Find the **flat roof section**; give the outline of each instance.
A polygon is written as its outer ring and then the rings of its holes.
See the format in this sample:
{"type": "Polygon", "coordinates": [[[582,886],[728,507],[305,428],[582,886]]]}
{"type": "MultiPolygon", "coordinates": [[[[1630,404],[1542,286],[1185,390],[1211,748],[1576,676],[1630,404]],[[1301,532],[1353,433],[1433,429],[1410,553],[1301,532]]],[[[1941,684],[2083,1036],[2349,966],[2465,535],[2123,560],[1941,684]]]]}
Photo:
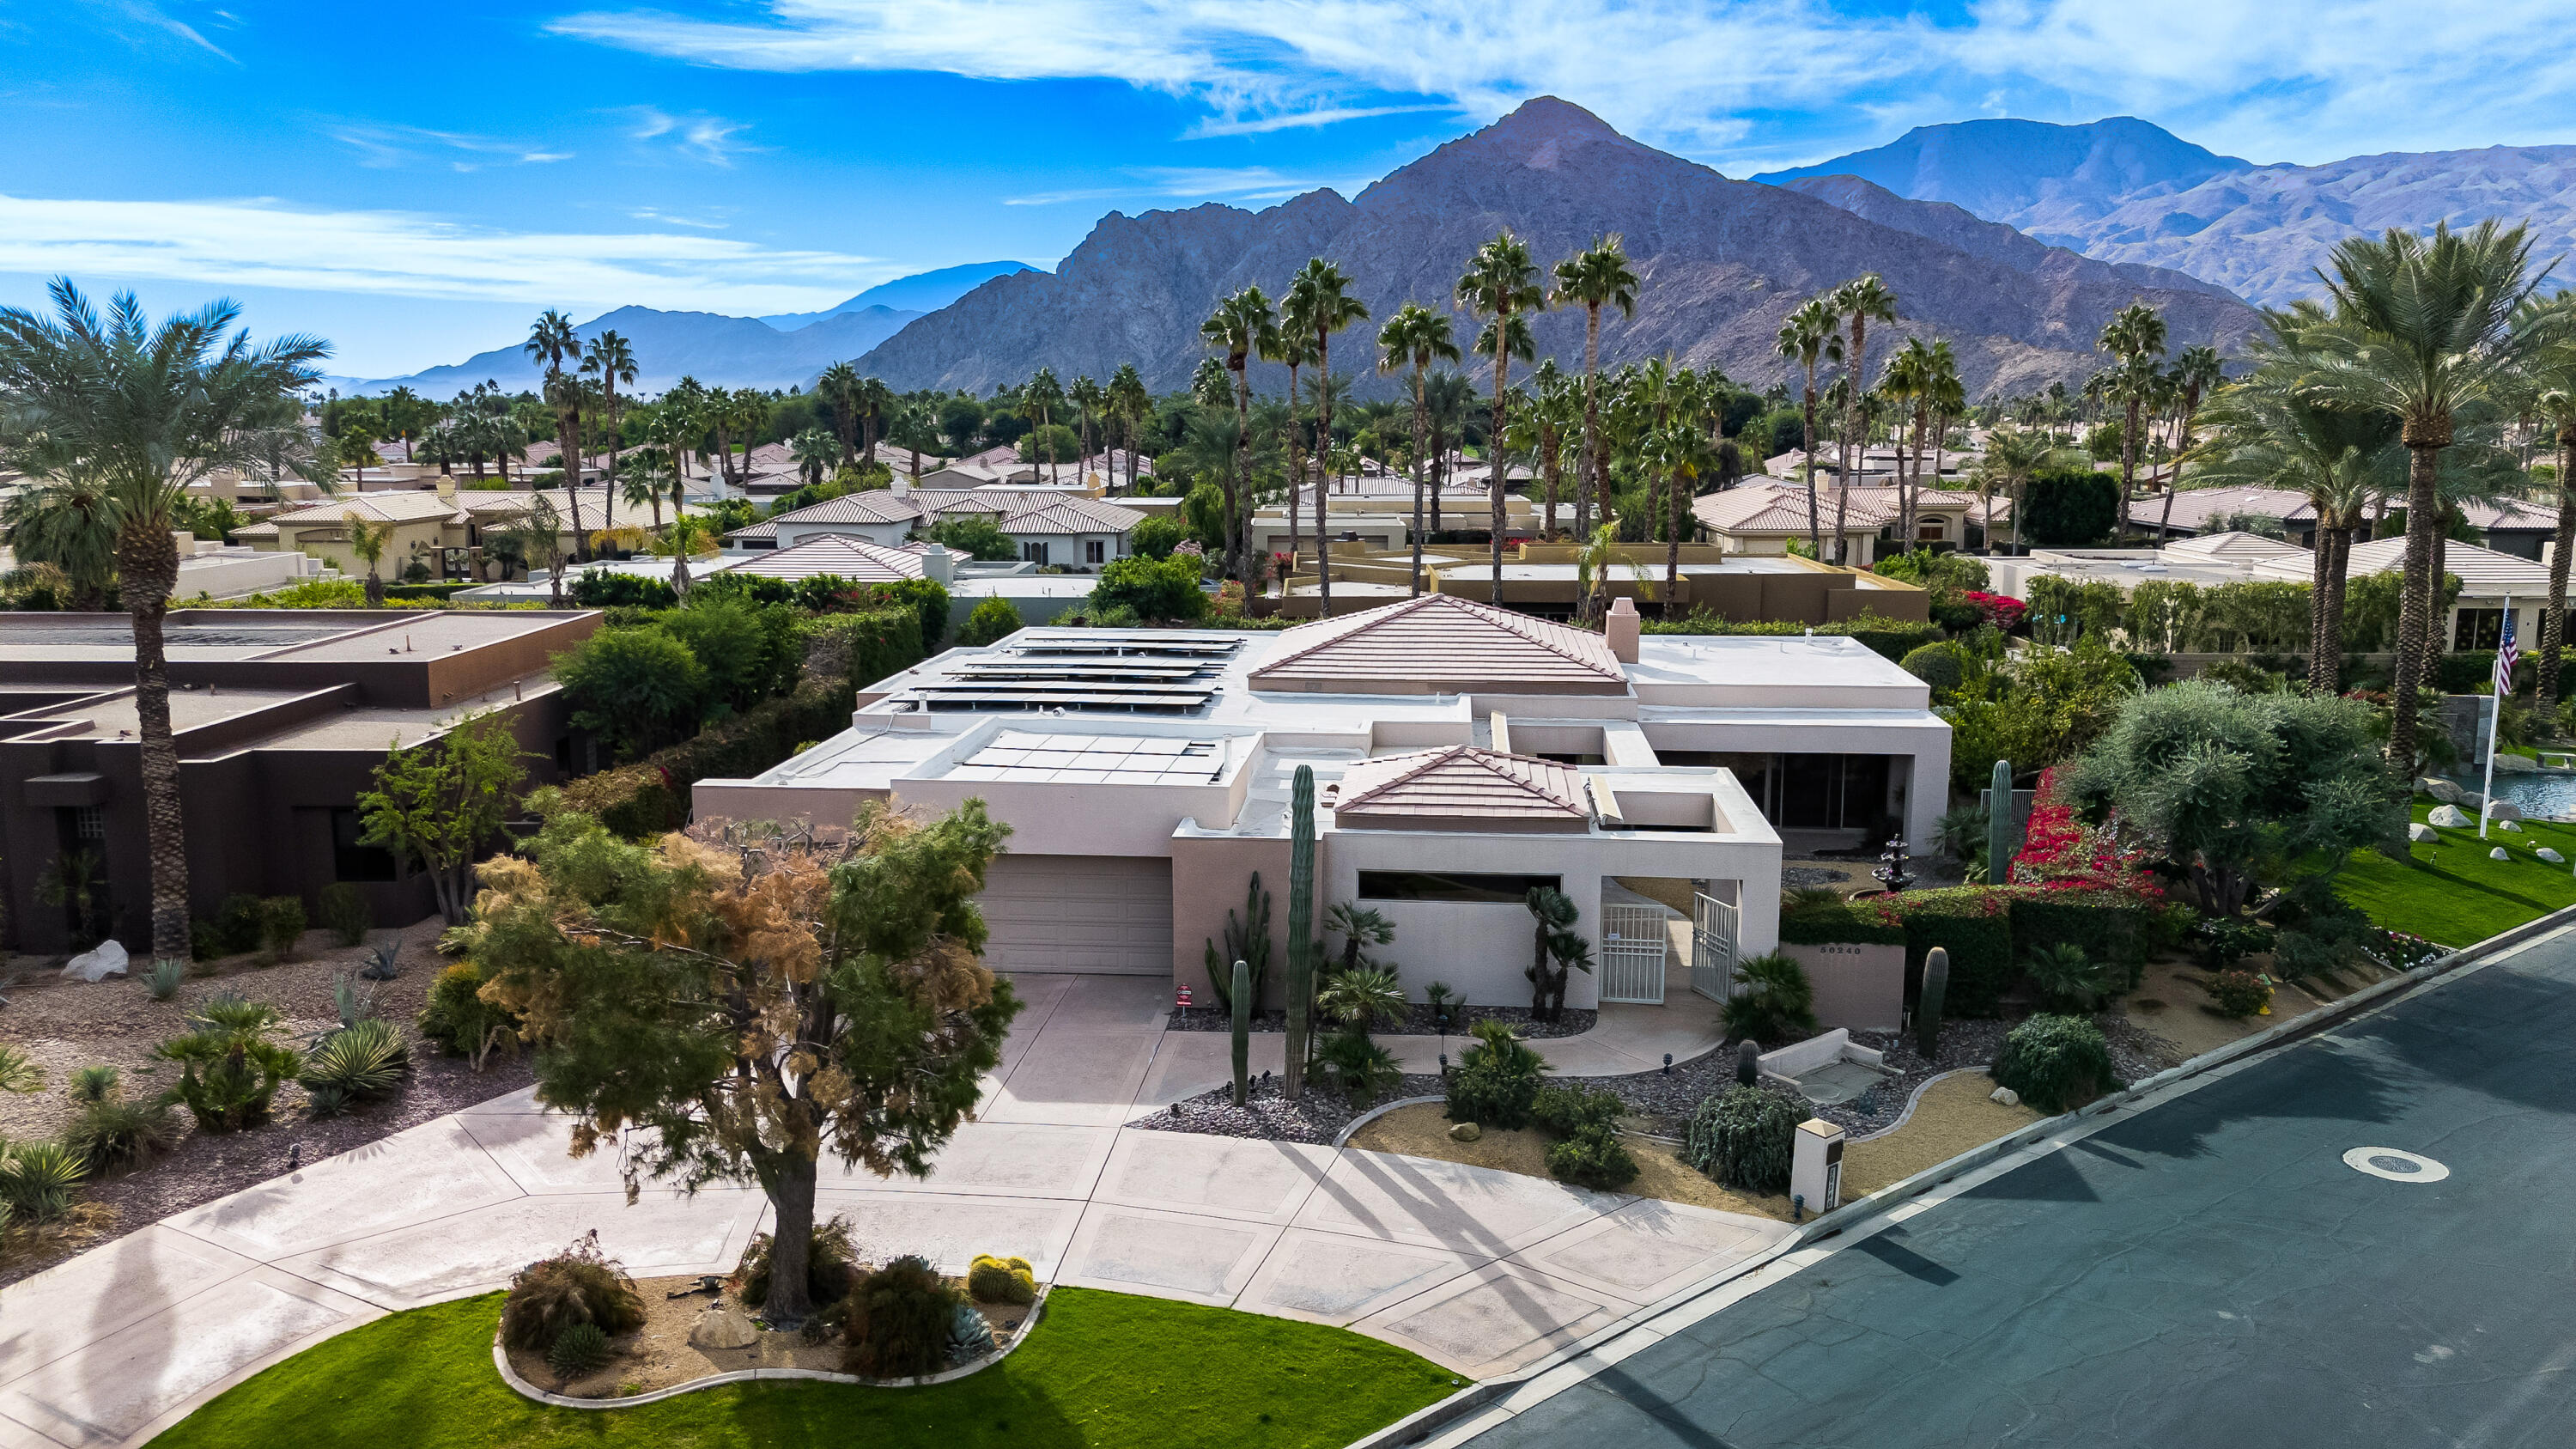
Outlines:
{"type": "Polygon", "coordinates": [[[1175,784],[1204,785],[1220,779],[1230,760],[1226,741],[1220,737],[1189,738],[1053,733],[1005,730],[949,771],[943,778],[1041,783],[1175,784]]]}

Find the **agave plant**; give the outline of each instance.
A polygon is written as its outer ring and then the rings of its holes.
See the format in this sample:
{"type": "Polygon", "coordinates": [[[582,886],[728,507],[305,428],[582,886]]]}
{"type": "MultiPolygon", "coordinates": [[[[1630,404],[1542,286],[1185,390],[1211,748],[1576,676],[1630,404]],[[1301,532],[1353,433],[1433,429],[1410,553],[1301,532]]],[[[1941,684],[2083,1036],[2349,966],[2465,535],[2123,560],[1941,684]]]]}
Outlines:
{"type": "Polygon", "coordinates": [[[155,962],[146,976],[147,987],[153,1000],[165,1001],[174,996],[185,978],[187,970],[186,963],[176,958],[165,958],[155,962]]]}
{"type": "Polygon", "coordinates": [[[995,1350],[996,1344],[993,1336],[981,1313],[970,1304],[960,1303],[953,1310],[947,1339],[947,1353],[951,1364],[963,1364],[995,1350]]]}
{"type": "Polygon", "coordinates": [[[0,1092],[26,1094],[41,1090],[45,1081],[45,1074],[41,1066],[19,1049],[0,1042],[0,1092]]]}
{"type": "Polygon", "coordinates": [[[202,1030],[158,1044],[155,1054],[183,1065],[183,1077],[170,1091],[168,1100],[187,1107],[203,1130],[231,1132],[266,1118],[277,1086],[302,1071],[303,1058],[290,1048],[248,1034],[202,1030]]]}
{"type": "Polygon", "coordinates": [[[6,1203],[14,1219],[40,1223],[53,1219],[69,1209],[75,1190],[88,1173],[83,1157],[59,1142],[37,1142],[0,1145],[0,1202],[6,1203]]]}
{"type": "Polygon", "coordinates": [[[378,993],[374,987],[361,984],[358,979],[345,973],[335,973],[332,982],[333,999],[342,1028],[348,1028],[378,1015],[378,993]]]}
{"type": "Polygon", "coordinates": [[[306,1062],[301,1082],[309,1092],[322,1088],[336,1089],[345,1100],[372,1098],[394,1089],[408,1065],[408,1044],[391,1022],[369,1017],[325,1036],[315,1045],[306,1062]]]}

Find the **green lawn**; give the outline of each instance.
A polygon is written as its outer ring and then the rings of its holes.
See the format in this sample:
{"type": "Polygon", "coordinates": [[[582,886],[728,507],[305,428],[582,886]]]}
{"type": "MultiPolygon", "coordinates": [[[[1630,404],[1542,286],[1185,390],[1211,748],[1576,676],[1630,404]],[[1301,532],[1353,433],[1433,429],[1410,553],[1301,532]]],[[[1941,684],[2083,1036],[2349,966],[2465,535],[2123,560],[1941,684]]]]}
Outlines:
{"type": "MultiPolygon", "coordinates": [[[[2400,863],[2374,851],[2357,852],[2338,880],[2339,893],[2386,929],[2413,934],[2446,946],[2465,946],[2576,902],[2576,826],[2524,821],[2519,833],[2493,829],[2483,842],[2474,827],[2441,830],[2439,843],[2411,845],[2409,863],[2400,863]],[[2555,849],[2571,863],[2554,865],[2536,859],[2535,848],[2545,845],[2555,849]],[[2499,844],[2509,851],[2509,861],[2492,860],[2488,852],[2499,844]]],[[[2420,797],[2414,804],[2412,819],[2421,823],[2437,803],[2420,797]]]]}
{"type": "Polygon", "coordinates": [[[1450,1373],[1394,1346],[1341,1329],[1157,1299],[1067,1288],[1054,1291],[1030,1343],[996,1366],[953,1383],[908,1390],[807,1382],[730,1385],[626,1410],[575,1410],[536,1405],[499,1380],[489,1351],[501,1300],[496,1294],[391,1315],[303,1352],[225,1393],[153,1441],[157,1449],[355,1449],[519,1449],[523,1446],[651,1446],[657,1449],[797,1449],[802,1446],[878,1449],[1055,1449],[1059,1446],[1340,1446],[1456,1391],[1450,1373]]]}

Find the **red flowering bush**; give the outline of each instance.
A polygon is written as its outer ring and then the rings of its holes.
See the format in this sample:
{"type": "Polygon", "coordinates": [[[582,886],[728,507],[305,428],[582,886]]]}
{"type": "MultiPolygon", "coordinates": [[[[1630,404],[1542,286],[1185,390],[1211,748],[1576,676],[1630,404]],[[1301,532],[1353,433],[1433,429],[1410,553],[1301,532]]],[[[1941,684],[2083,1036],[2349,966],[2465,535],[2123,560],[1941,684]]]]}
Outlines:
{"type": "Polygon", "coordinates": [[[2055,789],[2054,769],[2042,771],[2021,852],[2014,857],[2009,877],[2013,884],[2052,890],[2110,890],[2148,899],[2160,897],[2163,890],[2148,868],[2154,853],[2121,842],[2115,831],[2089,826],[2055,789]]]}
{"type": "Polygon", "coordinates": [[[1960,598],[1978,609],[1984,615],[1984,620],[2004,632],[2009,633],[2022,622],[2028,611],[2028,605],[2020,599],[1978,590],[1963,590],[1960,598]]]}

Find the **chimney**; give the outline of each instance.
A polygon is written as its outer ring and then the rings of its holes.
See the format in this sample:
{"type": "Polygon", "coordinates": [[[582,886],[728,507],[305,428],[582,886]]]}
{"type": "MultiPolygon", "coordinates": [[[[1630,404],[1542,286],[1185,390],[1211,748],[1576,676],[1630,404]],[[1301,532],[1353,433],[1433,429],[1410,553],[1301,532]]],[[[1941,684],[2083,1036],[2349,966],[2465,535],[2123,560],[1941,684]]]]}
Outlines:
{"type": "Polygon", "coordinates": [[[948,549],[936,543],[925,545],[922,554],[925,577],[944,584],[951,582],[953,575],[952,556],[948,549]]]}
{"type": "Polygon", "coordinates": [[[1641,620],[1632,599],[1624,596],[1614,600],[1605,621],[1604,633],[1615,658],[1621,662],[1632,664],[1638,662],[1641,620]]]}

